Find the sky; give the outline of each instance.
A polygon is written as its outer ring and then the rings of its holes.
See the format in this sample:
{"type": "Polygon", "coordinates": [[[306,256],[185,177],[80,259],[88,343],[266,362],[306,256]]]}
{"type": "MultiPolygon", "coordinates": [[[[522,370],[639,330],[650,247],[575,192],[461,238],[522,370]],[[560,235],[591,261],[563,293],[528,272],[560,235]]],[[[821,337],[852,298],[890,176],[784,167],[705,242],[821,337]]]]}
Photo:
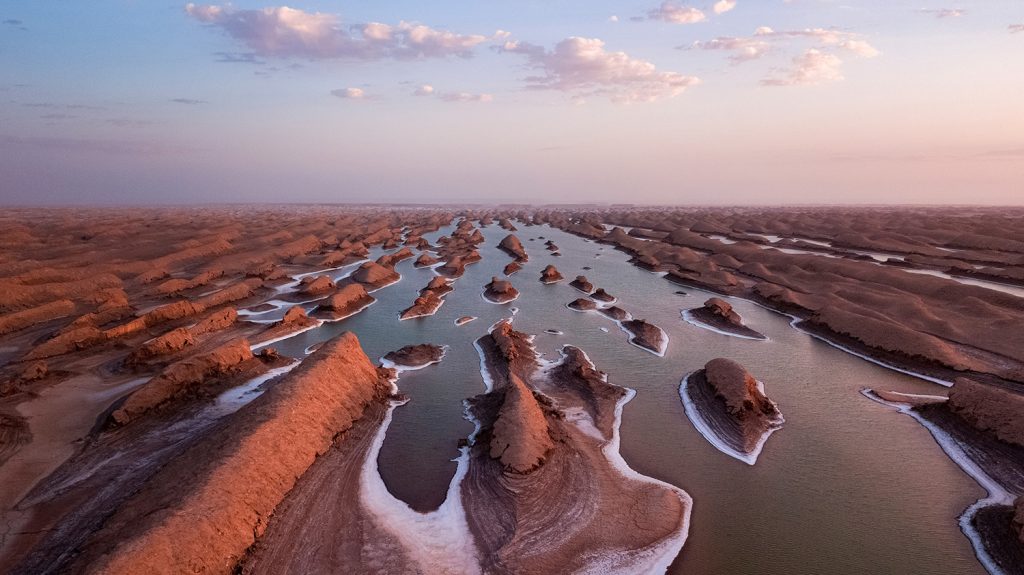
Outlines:
{"type": "Polygon", "coordinates": [[[417,202],[423,203],[846,204],[1024,204],[1024,2],[1017,0],[960,1],[840,0],[455,0],[235,2],[214,4],[137,0],[0,0],[0,204],[117,204],[417,202]]]}

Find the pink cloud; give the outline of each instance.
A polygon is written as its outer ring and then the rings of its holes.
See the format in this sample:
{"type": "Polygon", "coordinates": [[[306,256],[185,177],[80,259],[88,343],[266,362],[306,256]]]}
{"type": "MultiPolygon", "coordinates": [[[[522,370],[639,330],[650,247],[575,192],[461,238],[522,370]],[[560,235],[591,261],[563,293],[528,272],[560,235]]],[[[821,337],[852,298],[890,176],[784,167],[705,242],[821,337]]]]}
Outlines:
{"type": "Polygon", "coordinates": [[[244,44],[255,54],[260,56],[293,57],[316,59],[346,58],[368,60],[392,58],[396,59],[441,58],[451,56],[469,57],[476,47],[487,41],[504,39],[508,34],[500,31],[491,37],[475,34],[467,35],[436,29],[417,23],[402,22],[392,25],[374,22],[344,28],[338,15],[304,11],[283,6],[251,10],[235,10],[229,6],[199,5],[189,3],[184,7],[187,14],[198,21],[219,27],[231,37],[244,44]]]}
{"type": "Polygon", "coordinates": [[[659,7],[648,12],[648,19],[657,20],[679,24],[690,24],[700,22],[705,20],[706,16],[703,11],[695,8],[682,5],[666,0],[659,7]]]}
{"type": "Polygon", "coordinates": [[[767,86],[815,85],[842,80],[841,66],[842,62],[836,55],[811,48],[793,59],[793,66],[780,75],[772,76],[762,80],[761,84],[767,86]]]}
{"type": "Polygon", "coordinates": [[[604,96],[616,102],[648,102],[676,96],[689,87],[700,83],[698,78],[677,73],[658,70],[653,63],[631,57],[623,52],[610,52],[604,49],[604,42],[599,39],[571,37],[561,41],[550,51],[540,46],[519,42],[507,42],[500,51],[520,54],[527,57],[529,66],[540,71],[540,75],[525,78],[530,89],[557,90],[573,94],[576,98],[594,95],[604,96]]]}
{"type": "Polygon", "coordinates": [[[1020,33],[1024,32],[1024,24],[1013,24],[1008,27],[1009,32],[1012,33],[1020,33]]]}

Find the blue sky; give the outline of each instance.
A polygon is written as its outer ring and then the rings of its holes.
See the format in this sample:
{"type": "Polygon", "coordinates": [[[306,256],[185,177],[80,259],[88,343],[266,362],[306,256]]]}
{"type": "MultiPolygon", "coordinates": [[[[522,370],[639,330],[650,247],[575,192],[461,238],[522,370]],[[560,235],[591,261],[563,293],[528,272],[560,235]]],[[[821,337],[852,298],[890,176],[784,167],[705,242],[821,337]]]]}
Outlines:
{"type": "Polygon", "coordinates": [[[498,1],[470,2],[325,2],[198,4],[132,1],[61,2],[0,1],[0,201],[7,203],[120,203],[422,201],[629,202],[646,203],[1024,203],[1024,28],[1024,4],[1016,0],[976,2],[836,2],[820,0],[707,2],[498,1]]]}

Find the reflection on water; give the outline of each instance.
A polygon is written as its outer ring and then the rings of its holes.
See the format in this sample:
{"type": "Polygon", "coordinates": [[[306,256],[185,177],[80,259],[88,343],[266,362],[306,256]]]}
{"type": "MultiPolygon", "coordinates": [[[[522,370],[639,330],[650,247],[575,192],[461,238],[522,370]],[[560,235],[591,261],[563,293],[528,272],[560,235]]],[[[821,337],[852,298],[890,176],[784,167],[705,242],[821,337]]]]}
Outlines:
{"type": "MultiPolygon", "coordinates": [[[[625,407],[622,429],[622,455],[635,470],[684,488],[695,500],[689,539],[671,573],[789,574],[810,573],[852,574],[877,573],[984,574],[955,519],[984,492],[943,454],[924,427],[863,397],[858,391],[867,386],[913,393],[941,393],[940,387],[888,370],[844,353],[791,328],[788,318],[740,300],[730,300],[748,325],[770,337],[768,342],[740,340],[701,329],[682,321],[679,310],[696,307],[713,294],[675,285],[627,263],[627,255],[547,227],[523,227],[516,233],[532,258],[511,280],[520,292],[514,326],[536,336],[537,349],[551,359],[565,343],[581,347],[615,384],[637,389],[637,397],[625,407]],[[687,421],[677,390],[681,378],[714,357],[734,358],[765,383],[786,417],[786,425],[771,437],[755,467],[748,466],[717,451],[687,421]],[[552,262],[568,280],[581,273],[619,299],[618,306],[665,329],[671,342],[663,359],[628,344],[626,335],[603,315],[575,313],[563,305],[580,295],[566,283],[543,285],[538,280],[541,269],[552,262]],[[549,255],[538,236],[554,239],[564,256],[549,255]]],[[[409,259],[396,266],[404,280],[374,294],[379,303],[360,314],[275,344],[281,352],[300,357],[307,347],[347,329],[357,333],[367,353],[374,359],[405,345],[428,342],[451,346],[442,364],[402,375],[398,387],[412,400],[396,410],[378,461],[388,489],[418,510],[439,506],[455,469],[458,442],[474,429],[463,417],[463,399],[484,391],[473,343],[497,320],[511,315],[511,306],[496,306],[480,299],[481,288],[511,259],[494,247],[507,232],[494,225],[484,229],[483,261],[470,266],[436,316],[399,322],[398,315],[434,275],[430,269],[415,269],[409,259]],[[460,327],[453,324],[459,316],[476,316],[481,319],[460,327]]],[[[451,228],[427,236],[433,240],[451,228]]]]}

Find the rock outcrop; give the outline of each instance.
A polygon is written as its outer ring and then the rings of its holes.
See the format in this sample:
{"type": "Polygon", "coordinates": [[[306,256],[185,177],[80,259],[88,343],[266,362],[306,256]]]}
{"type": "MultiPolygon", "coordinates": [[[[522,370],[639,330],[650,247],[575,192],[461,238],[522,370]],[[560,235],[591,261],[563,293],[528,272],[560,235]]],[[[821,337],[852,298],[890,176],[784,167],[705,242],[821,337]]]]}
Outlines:
{"type": "Polygon", "coordinates": [[[702,307],[689,310],[684,313],[684,317],[692,322],[734,335],[752,339],[767,339],[764,335],[744,325],[742,319],[729,303],[717,297],[713,297],[707,300],[702,307]]]}
{"type": "Polygon", "coordinates": [[[375,262],[366,262],[353,272],[351,276],[352,280],[363,285],[368,289],[378,289],[394,283],[400,280],[401,276],[391,268],[383,266],[375,262]]]}
{"type": "Polygon", "coordinates": [[[438,362],[441,360],[445,352],[442,346],[431,344],[419,344],[406,346],[386,354],[383,359],[384,359],[398,366],[416,368],[438,362]]]}
{"type": "Polygon", "coordinates": [[[278,383],[230,417],[231,421],[164,467],[83,544],[72,570],[115,575],[141,573],[190,573],[228,574],[266,527],[268,518],[310,465],[355,423],[370,403],[386,401],[389,386],[363,352],[354,334],[344,333],[324,345],[278,383]]]}
{"type": "Polygon", "coordinates": [[[336,292],[319,305],[317,309],[318,313],[324,312],[332,317],[347,317],[373,303],[375,300],[360,283],[351,283],[344,285],[336,292]]]}
{"type": "Polygon", "coordinates": [[[496,303],[506,303],[515,300],[520,295],[517,289],[509,282],[492,276],[492,281],[485,285],[484,297],[490,301],[496,303]]]}
{"type": "Polygon", "coordinates": [[[498,248],[511,256],[518,262],[526,262],[529,258],[519,238],[512,234],[508,234],[498,245],[498,248]]]}
{"type": "Polygon", "coordinates": [[[541,282],[547,284],[558,282],[564,279],[555,266],[551,265],[547,265],[542,271],[540,279],[541,282]]]}
{"type": "Polygon", "coordinates": [[[594,290],[594,286],[588,280],[585,275],[579,275],[573,280],[568,284],[571,286],[580,291],[584,293],[589,294],[594,290]]]}

